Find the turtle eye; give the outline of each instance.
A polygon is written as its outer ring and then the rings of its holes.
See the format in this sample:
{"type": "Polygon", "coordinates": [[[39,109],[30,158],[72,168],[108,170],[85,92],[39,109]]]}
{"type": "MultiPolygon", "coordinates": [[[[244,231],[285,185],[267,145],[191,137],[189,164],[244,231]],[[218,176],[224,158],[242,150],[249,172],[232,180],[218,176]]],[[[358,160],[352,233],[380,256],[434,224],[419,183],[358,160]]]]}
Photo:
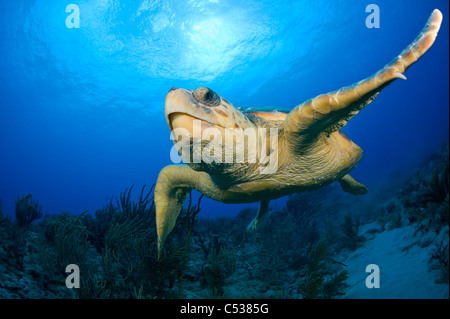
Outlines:
{"type": "Polygon", "coordinates": [[[193,93],[193,97],[199,102],[211,107],[214,107],[220,105],[220,98],[215,92],[208,88],[204,87],[198,87],[193,93]]]}

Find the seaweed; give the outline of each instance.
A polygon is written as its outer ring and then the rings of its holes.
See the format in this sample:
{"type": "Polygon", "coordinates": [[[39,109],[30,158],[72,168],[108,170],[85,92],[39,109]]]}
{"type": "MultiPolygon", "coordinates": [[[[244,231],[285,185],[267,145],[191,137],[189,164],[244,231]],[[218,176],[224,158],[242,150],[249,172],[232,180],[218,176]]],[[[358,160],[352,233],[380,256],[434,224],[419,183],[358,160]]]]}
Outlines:
{"type": "Polygon", "coordinates": [[[0,199],[0,227],[4,225],[7,225],[9,221],[9,220],[8,216],[5,216],[2,208],[2,203],[0,199]]]}
{"type": "Polygon", "coordinates": [[[341,270],[337,272],[333,272],[326,259],[328,253],[326,241],[325,239],[320,239],[310,252],[307,264],[303,267],[304,279],[299,284],[298,288],[300,293],[304,299],[329,299],[343,294],[348,285],[344,282],[348,279],[348,272],[345,270],[341,270]]]}
{"type": "MultiPolygon", "coordinates": [[[[264,249],[284,253],[295,248],[301,240],[305,238],[304,233],[298,233],[300,228],[303,232],[307,227],[302,227],[298,225],[293,213],[283,209],[281,210],[276,210],[269,212],[267,216],[257,225],[256,232],[256,241],[260,243],[264,249]]],[[[312,220],[308,220],[308,222],[312,222],[312,220]]]]}
{"type": "Polygon", "coordinates": [[[401,207],[394,202],[395,201],[390,201],[384,208],[384,209],[383,213],[378,216],[376,222],[381,226],[383,230],[387,229],[390,230],[394,229],[399,228],[402,226],[402,218],[401,207]]]}
{"type": "MultiPolygon", "coordinates": [[[[98,266],[101,271],[97,273],[91,273],[83,279],[84,286],[80,294],[80,298],[133,298],[138,287],[140,288],[144,279],[142,268],[148,257],[154,249],[155,241],[152,231],[153,206],[148,207],[152,199],[150,197],[153,187],[144,196],[145,184],[141,190],[138,203],[131,201],[131,193],[133,186],[121,193],[117,202],[118,207],[113,206],[111,199],[101,210],[97,210],[94,218],[83,219],[90,230],[90,240],[94,243],[97,250],[101,250],[101,255],[98,266]]],[[[149,293],[148,288],[144,293],[149,293]]]]}
{"type": "Polygon", "coordinates": [[[208,258],[208,263],[203,266],[203,271],[207,284],[208,282],[209,289],[211,296],[215,297],[219,296],[223,296],[224,292],[224,288],[223,287],[227,278],[231,276],[235,270],[236,266],[236,251],[223,247],[217,252],[213,250],[208,258]]]}
{"type": "Polygon", "coordinates": [[[353,216],[347,212],[344,216],[344,221],[341,226],[342,234],[342,239],[343,247],[348,248],[351,250],[354,250],[359,247],[363,239],[358,235],[359,231],[359,222],[358,215],[353,216]]]}
{"type": "Polygon", "coordinates": [[[435,260],[438,262],[440,270],[441,270],[441,278],[436,282],[440,283],[444,283],[449,284],[449,245],[447,240],[447,243],[442,242],[438,243],[434,249],[433,249],[431,254],[430,261],[435,260]]]}
{"type": "Polygon", "coordinates": [[[80,291],[80,298],[160,298],[166,296],[178,280],[178,293],[171,292],[172,296],[182,296],[181,280],[187,265],[187,260],[191,235],[196,216],[200,210],[200,199],[197,206],[192,206],[191,202],[193,197],[189,196],[189,207],[180,211],[179,220],[165,246],[164,257],[160,262],[157,257],[157,239],[155,221],[155,208],[153,200],[153,186],[147,191],[144,184],[137,201],[133,201],[131,196],[132,186],[121,193],[116,201],[117,206],[113,205],[111,200],[102,210],[97,210],[95,218],[87,218],[83,220],[89,225],[90,233],[90,240],[97,244],[97,250],[101,247],[101,255],[96,264],[99,271],[89,273],[81,283],[85,285],[80,291]]]}
{"type": "Polygon", "coordinates": [[[133,184],[129,189],[125,189],[125,191],[120,194],[119,199],[116,199],[117,203],[117,206],[121,212],[121,216],[128,219],[137,217],[138,216],[144,216],[149,214],[154,208],[154,204],[153,197],[150,197],[154,187],[154,183],[144,197],[144,192],[146,185],[142,187],[138,202],[131,201],[131,192],[134,186],[133,184]],[[149,208],[147,206],[150,204],[149,208]]]}
{"type": "Polygon", "coordinates": [[[442,172],[434,170],[431,177],[427,182],[425,186],[420,195],[420,200],[425,203],[428,202],[433,202],[440,203],[445,200],[449,193],[449,165],[447,162],[442,172]]]}
{"type": "Polygon", "coordinates": [[[341,248],[337,239],[339,238],[340,234],[333,220],[329,218],[328,219],[325,226],[325,230],[324,239],[325,239],[327,244],[330,251],[336,251],[340,248],[341,248]]]}
{"type": "Polygon", "coordinates": [[[260,248],[257,253],[258,259],[258,263],[256,267],[256,276],[262,281],[272,286],[279,286],[280,282],[280,274],[288,268],[288,261],[289,259],[287,255],[276,251],[264,249],[260,248]]]}
{"type": "Polygon", "coordinates": [[[55,230],[54,239],[57,261],[59,269],[62,274],[65,274],[66,268],[69,264],[75,264],[79,266],[81,270],[87,270],[87,252],[90,246],[86,226],[81,223],[81,216],[87,212],[86,210],[77,217],[59,218],[55,220],[55,230]]]}
{"type": "Polygon", "coordinates": [[[0,265],[4,263],[16,269],[23,270],[23,261],[25,241],[24,230],[17,225],[13,223],[6,217],[0,216],[0,265]]]}
{"type": "Polygon", "coordinates": [[[400,192],[401,201],[408,214],[409,223],[418,223],[419,227],[427,230],[430,228],[439,228],[448,224],[449,220],[449,190],[450,186],[449,165],[449,150],[447,144],[445,148],[435,160],[429,163],[428,167],[431,167],[431,172],[423,168],[423,172],[419,171],[415,179],[411,179],[407,184],[400,192]]]}
{"type": "Polygon", "coordinates": [[[87,214],[83,215],[82,220],[84,225],[86,225],[88,233],[88,238],[90,242],[96,249],[98,253],[101,253],[104,247],[104,241],[105,235],[111,225],[114,217],[118,214],[119,210],[113,203],[112,199],[106,203],[104,207],[95,211],[94,216],[87,214]]]}
{"type": "Polygon", "coordinates": [[[104,246],[101,259],[102,278],[107,284],[100,284],[107,286],[111,297],[120,298],[131,298],[134,288],[141,286],[142,276],[141,268],[146,261],[149,253],[152,247],[149,246],[155,243],[149,231],[149,220],[137,215],[136,217],[113,222],[106,233],[104,240],[104,246]]]}
{"type": "Polygon", "coordinates": [[[322,287],[323,293],[323,298],[326,299],[332,299],[336,297],[337,296],[343,295],[345,294],[345,290],[348,286],[349,285],[345,282],[348,278],[349,274],[347,270],[342,270],[338,272],[331,275],[329,279],[326,280],[323,284],[323,289],[322,287]]]}
{"type": "Polygon", "coordinates": [[[32,194],[28,194],[17,198],[15,202],[15,213],[17,224],[22,227],[22,226],[26,226],[30,224],[34,221],[43,217],[42,206],[36,201],[32,199],[32,194]]]}

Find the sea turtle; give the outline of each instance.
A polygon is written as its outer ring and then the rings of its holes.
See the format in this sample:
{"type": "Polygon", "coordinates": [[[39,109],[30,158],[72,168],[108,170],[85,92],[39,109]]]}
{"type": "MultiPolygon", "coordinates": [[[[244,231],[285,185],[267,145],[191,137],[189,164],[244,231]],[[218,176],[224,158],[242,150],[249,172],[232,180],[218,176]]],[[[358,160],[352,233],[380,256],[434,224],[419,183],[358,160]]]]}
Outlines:
{"type": "Polygon", "coordinates": [[[256,216],[247,229],[253,229],[268,207],[269,201],[295,192],[314,189],[338,181],[344,191],[357,195],[367,193],[367,188],[351,177],[349,173],[361,159],[363,151],[339,130],[364,107],[374,100],[382,89],[398,78],[406,79],[403,73],[431,47],[436,37],[442,21],[442,13],[436,9],[417,38],[390,63],[373,75],[357,83],[326,94],[322,94],[299,105],[287,113],[278,111],[264,112],[258,111],[242,112],[209,88],[201,87],[194,90],[172,88],[166,96],[165,105],[165,116],[171,130],[182,132],[174,134],[178,151],[187,165],[170,165],[163,168],[158,177],[154,196],[156,208],[156,218],[158,241],[158,252],[161,257],[163,243],[174,226],[184,201],[191,190],[195,189],[212,199],[226,203],[239,203],[260,202],[256,216]],[[230,143],[224,143],[224,137],[231,129],[235,135],[231,148],[231,161],[224,160],[230,143]],[[251,142],[256,142],[256,153],[250,150],[251,142]],[[275,155],[273,163],[268,163],[268,155],[275,155]],[[244,160],[237,161],[240,150],[244,155],[244,160]],[[251,135],[252,130],[264,134],[251,135]],[[276,130],[274,139],[270,129],[276,130]],[[199,134],[209,130],[209,134],[199,134]],[[216,149],[210,145],[222,147],[216,149]],[[216,133],[211,137],[210,132],[216,133]]]}

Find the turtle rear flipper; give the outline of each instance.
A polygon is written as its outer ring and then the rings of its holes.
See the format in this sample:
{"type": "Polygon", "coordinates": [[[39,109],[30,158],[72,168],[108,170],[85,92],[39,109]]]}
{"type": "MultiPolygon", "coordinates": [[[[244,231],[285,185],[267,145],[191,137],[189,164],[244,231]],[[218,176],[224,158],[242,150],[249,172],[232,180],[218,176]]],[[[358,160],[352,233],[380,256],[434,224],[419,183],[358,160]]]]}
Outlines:
{"type": "Polygon", "coordinates": [[[367,187],[353,179],[349,174],[346,174],[346,175],[339,180],[338,180],[341,186],[344,191],[353,195],[363,195],[367,193],[368,193],[368,191],[367,187]]]}
{"type": "Polygon", "coordinates": [[[267,211],[270,200],[264,200],[260,202],[256,216],[247,227],[247,231],[251,231],[255,229],[257,224],[261,218],[265,213],[267,211]]]}
{"type": "Polygon", "coordinates": [[[301,146],[310,144],[316,140],[322,132],[327,134],[341,129],[354,116],[364,107],[374,100],[380,91],[394,80],[398,78],[407,79],[403,74],[407,68],[419,59],[433,44],[439,30],[442,20],[442,13],[437,9],[433,11],[424,28],[417,38],[407,47],[403,50],[401,54],[377,73],[353,85],[342,88],[336,91],[320,95],[303,103],[295,108],[289,113],[284,122],[284,130],[294,149],[298,149],[301,146]]]}

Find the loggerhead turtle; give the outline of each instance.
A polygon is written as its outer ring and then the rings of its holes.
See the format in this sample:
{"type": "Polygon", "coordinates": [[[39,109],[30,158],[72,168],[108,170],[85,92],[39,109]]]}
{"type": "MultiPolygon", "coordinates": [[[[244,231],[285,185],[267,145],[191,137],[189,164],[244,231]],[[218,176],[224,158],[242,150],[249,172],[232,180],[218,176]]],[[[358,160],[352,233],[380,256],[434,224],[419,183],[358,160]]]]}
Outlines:
{"type": "Polygon", "coordinates": [[[355,195],[367,193],[367,188],[351,177],[349,173],[362,158],[362,150],[339,130],[364,107],[374,100],[382,89],[398,78],[406,79],[403,73],[431,47],[436,37],[442,21],[442,13],[436,9],[419,35],[400,55],[375,74],[353,85],[342,88],[336,91],[320,95],[301,104],[287,113],[275,111],[269,112],[242,112],[216,93],[205,87],[189,90],[178,88],[172,88],[167,95],[165,102],[165,116],[171,131],[182,129],[185,135],[175,136],[176,144],[180,142],[178,152],[184,152],[182,140],[192,153],[186,152],[187,156],[180,154],[187,165],[170,165],[163,168],[158,176],[155,192],[156,218],[158,241],[158,252],[160,259],[164,241],[173,228],[184,201],[191,190],[195,189],[212,199],[226,203],[239,203],[260,202],[256,216],[247,229],[253,229],[268,207],[269,201],[295,192],[314,189],[338,181],[344,191],[355,195]],[[219,152],[216,158],[204,158],[205,153],[211,155],[211,151],[203,152],[208,143],[215,143],[225,149],[223,142],[223,135],[232,128],[237,138],[243,138],[247,143],[233,142],[231,147],[244,152],[247,160],[228,163],[216,159],[223,159],[224,153],[219,152]],[[262,161],[263,154],[256,153],[256,162],[250,162],[249,137],[243,136],[243,130],[265,128],[266,136],[256,138],[257,149],[277,154],[276,169],[270,174],[265,173],[260,169],[268,163],[262,161]],[[220,136],[219,140],[198,133],[212,128],[220,136]],[[276,128],[278,135],[273,145],[271,141],[268,128],[276,128]],[[196,152],[204,156],[199,161],[193,161],[196,152]]]}

